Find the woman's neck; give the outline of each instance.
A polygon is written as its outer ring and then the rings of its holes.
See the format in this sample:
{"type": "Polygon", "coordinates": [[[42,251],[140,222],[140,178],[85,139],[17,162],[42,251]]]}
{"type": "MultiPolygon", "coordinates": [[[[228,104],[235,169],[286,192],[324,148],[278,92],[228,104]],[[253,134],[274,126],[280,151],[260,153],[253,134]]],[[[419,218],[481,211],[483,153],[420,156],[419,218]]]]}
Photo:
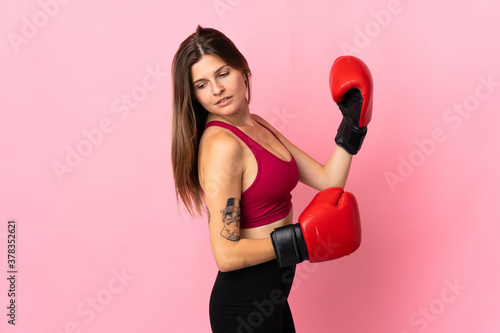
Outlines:
{"type": "Polygon", "coordinates": [[[217,114],[209,113],[207,118],[207,122],[216,121],[216,120],[226,122],[234,126],[239,127],[249,127],[247,126],[253,127],[254,123],[252,120],[249,108],[241,112],[228,115],[221,115],[217,114]]]}

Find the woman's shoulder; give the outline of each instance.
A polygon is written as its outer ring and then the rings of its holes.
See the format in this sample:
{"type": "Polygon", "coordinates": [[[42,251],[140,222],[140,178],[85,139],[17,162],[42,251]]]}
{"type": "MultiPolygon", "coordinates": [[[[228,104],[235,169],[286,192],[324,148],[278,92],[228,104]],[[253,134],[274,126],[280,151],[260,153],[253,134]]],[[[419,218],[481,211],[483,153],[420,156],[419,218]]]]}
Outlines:
{"type": "Polygon", "coordinates": [[[240,142],[233,133],[224,128],[213,126],[206,129],[201,138],[198,153],[198,166],[201,180],[211,176],[216,177],[226,170],[229,165],[233,169],[235,175],[237,170],[242,171],[239,169],[234,167],[235,164],[240,165],[239,161],[243,160],[243,150],[240,142]]]}
{"type": "Polygon", "coordinates": [[[238,153],[241,149],[241,145],[239,141],[235,135],[230,131],[222,127],[216,126],[209,126],[204,132],[201,138],[199,146],[200,153],[207,152],[211,154],[215,154],[223,156],[233,156],[238,153]]]}

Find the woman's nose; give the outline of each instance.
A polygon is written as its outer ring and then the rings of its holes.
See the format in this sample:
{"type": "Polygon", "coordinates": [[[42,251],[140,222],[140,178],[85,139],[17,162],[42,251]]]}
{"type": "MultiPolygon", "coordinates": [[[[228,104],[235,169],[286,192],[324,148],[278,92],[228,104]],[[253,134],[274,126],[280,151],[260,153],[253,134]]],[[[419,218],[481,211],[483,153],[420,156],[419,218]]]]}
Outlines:
{"type": "Polygon", "coordinates": [[[223,91],[224,93],[224,89],[223,85],[218,82],[215,82],[213,85],[213,94],[216,95],[220,95],[223,91]]]}

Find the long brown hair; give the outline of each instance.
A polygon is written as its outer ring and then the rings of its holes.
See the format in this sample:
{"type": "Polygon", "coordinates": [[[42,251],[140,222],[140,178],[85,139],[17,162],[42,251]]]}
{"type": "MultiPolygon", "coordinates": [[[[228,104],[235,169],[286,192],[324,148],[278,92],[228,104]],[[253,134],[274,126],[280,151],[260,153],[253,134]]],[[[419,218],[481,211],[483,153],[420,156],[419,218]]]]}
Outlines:
{"type": "Polygon", "coordinates": [[[171,153],[177,201],[180,197],[191,215],[194,215],[194,210],[200,215],[203,202],[203,191],[200,184],[198,174],[198,151],[200,139],[207,121],[208,113],[194,97],[191,72],[191,67],[201,59],[203,55],[210,54],[218,56],[230,66],[243,72],[246,80],[247,92],[247,101],[250,102],[250,81],[251,71],[245,58],[236,47],[232,41],[219,31],[211,28],[203,28],[199,25],[195,32],[182,42],[174,57],[172,64],[173,98],[172,145],[171,153]]]}

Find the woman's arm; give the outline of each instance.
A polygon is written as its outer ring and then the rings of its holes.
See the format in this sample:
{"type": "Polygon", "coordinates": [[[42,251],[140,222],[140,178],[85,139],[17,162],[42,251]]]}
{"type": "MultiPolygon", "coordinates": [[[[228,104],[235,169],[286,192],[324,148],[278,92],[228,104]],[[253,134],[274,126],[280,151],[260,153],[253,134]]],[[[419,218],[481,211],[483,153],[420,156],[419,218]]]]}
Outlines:
{"type": "Polygon", "coordinates": [[[264,119],[257,115],[253,114],[252,117],[267,126],[275,132],[279,139],[288,149],[296,160],[299,171],[300,181],[305,184],[320,191],[330,187],[339,187],[344,188],[347,180],[352,159],[352,156],[339,146],[338,147],[332,139],[332,144],[335,148],[330,158],[326,164],[322,165],[292,143],[264,119]]]}
{"type": "Polygon", "coordinates": [[[263,263],[276,258],[270,237],[265,239],[240,239],[241,185],[244,168],[243,161],[243,150],[240,142],[229,134],[224,132],[219,132],[206,137],[200,144],[199,169],[200,182],[204,191],[209,220],[209,232],[212,250],[218,269],[223,272],[239,269],[263,263]]]}

